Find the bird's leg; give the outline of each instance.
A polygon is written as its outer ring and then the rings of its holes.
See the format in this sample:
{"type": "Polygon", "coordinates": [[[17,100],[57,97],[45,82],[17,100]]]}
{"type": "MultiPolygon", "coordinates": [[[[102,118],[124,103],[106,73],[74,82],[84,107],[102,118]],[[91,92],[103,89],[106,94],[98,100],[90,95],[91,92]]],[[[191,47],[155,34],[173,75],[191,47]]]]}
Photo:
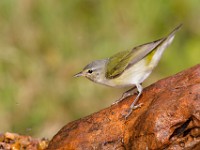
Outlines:
{"type": "Polygon", "coordinates": [[[128,97],[134,94],[134,89],[136,88],[134,85],[134,87],[123,93],[124,94],[120,97],[122,98],[120,98],[113,103],[112,105],[119,103],[119,102],[128,97]]]}
{"type": "Polygon", "coordinates": [[[131,114],[133,110],[138,108],[142,106],[142,103],[141,103],[137,105],[135,104],[138,102],[139,98],[142,93],[143,89],[141,85],[140,84],[136,84],[137,89],[139,93],[138,94],[136,98],[134,100],[129,109],[129,111],[127,115],[124,117],[126,118],[131,114]]]}

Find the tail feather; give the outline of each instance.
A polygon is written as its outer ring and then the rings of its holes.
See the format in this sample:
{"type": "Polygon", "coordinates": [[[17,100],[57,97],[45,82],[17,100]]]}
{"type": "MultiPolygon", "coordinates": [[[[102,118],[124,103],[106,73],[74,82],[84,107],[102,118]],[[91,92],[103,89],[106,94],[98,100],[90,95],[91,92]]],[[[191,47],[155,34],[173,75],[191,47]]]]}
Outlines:
{"type": "Polygon", "coordinates": [[[182,24],[178,25],[167,37],[168,38],[170,38],[175,35],[175,34],[182,26],[182,24]]]}
{"type": "Polygon", "coordinates": [[[181,28],[182,24],[181,24],[175,28],[167,37],[163,38],[161,42],[159,44],[153,51],[153,53],[154,51],[153,56],[149,56],[151,57],[151,61],[150,61],[149,65],[154,68],[158,63],[164,51],[172,42],[175,36],[175,33],[181,28]]]}

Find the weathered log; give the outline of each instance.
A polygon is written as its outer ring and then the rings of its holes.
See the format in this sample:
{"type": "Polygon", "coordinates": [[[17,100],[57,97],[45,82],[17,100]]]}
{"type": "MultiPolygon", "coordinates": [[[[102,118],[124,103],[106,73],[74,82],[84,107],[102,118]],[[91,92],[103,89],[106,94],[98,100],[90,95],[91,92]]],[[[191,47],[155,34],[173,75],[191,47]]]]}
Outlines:
{"type": "Polygon", "coordinates": [[[182,149],[195,150],[200,149],[200,65],[196,65],[196,66],[172,76],[161,80],[144,89],[142,96],[140,98],[139,103],[143,103],[142,108],[135,109],[126,121],[124,117],[136,95],[130,97],[117,104],[86,117],[72,122],[63,127],[53,138],[50,142],[48,150],[65,149],[69,150],[72,149],[80,150],[99,149],[110,150],[114,149],[121,150],[133,149],[137,150],[158,149],[177,150],[182,149]]]}

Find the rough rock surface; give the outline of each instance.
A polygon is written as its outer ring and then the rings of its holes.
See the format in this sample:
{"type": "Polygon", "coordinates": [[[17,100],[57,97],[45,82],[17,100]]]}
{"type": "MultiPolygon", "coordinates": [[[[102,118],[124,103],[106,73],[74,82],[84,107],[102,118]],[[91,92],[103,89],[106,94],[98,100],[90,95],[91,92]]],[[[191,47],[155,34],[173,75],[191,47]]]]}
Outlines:
{"type": "Polygon", "coordinates": [[[140,150],[154,149],[179,150],[179,149],[196,150],[200,150],[200,65],[196,65],[196,66],[172,76],[161,80],[144,89],[142,96],[140,98],[139,103],[143,103],[142,107],[133,111],[131,115],[125,120],[124,116],[127,112],[129,107],[136,95],[130,97],[117,104],[86,117],[72,122],[63,127],[53,138],[50,142],[48,149],[50,150],[61,149],[71,150],[70,149],[82,150],[99,149],[110,150],[114,149],[121,150],[127,150],[131,149],[140,150]]]}

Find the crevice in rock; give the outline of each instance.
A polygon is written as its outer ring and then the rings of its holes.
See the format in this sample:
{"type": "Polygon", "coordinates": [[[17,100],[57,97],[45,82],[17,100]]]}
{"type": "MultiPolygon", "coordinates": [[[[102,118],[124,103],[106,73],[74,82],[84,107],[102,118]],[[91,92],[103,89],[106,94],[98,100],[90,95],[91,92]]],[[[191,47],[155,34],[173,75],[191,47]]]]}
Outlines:
{"type": "Polygon", "coordinates": [[[190,118],[179,127],[175,129],[173,133],[170,137],[170,139],[175,136],[180,136],[182,133],[183,137],[184,137],[189,134],[189,133],[191,130],[192,129],[187,129],[187,128],[189,124],[192,120],[191,116],[190,118]]]}

